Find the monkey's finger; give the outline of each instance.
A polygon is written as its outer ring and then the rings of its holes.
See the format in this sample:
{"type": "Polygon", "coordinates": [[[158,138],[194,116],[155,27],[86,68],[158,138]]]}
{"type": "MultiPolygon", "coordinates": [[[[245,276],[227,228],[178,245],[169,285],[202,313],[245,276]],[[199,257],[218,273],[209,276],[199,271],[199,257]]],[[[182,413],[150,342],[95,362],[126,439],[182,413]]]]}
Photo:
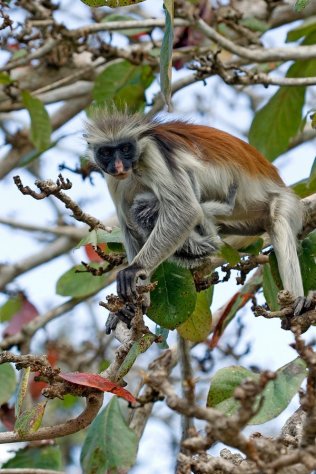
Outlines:
{"type": "Polygon", "coordinates": [[[117,293],[119,297],[122,297],[122,291],[121,278],[120,273],[122,272],[118,272],[116,280],[117,284],[117,293]]]}
{"type": "Polygon", "coordinates": [[[130,301],[134,300],[137,296],[136,283],[138,277],[138,273],[142,272],[137,267],[131,266],[131,267],[126,269],[126,294],[129,301],[130,301]]]}
{"type": "Polygon", "coordinates": [[[302,312],[306,311],[311,308],[312,301],[310,298],[306,297],[299,297],[295,300],[294,305],[294,316],[299,316],[302,312]]]}
{"type": "Polygon", "coordinates": [[[128,276],[127,288],[128,296],[133,299],[135,299],[137,296],[136,284],[137,276],[136,274],[131,272],[128,276]]]}
{"type": "Polygon", "coordinates": [[[126,270],[123,270],[119,272],[117,276],[117,293],[119,297],[126,301],[127,296],[126,279],[126,270]]]}
{"type": "Polygon", "coordinates": [[[106,322],[105,329],[106,334],[110,334],[112,330],[115,330],[119,321],[120,321],[124,322],[127,326],[129,329],[131,325],[131,320],[132,320],[135,314],[135,310],[132,308],[128,308],[126,307],[121,310],[115,313],[110,313],[106,322]]]}
{"type": "Polygon", "coordinates": [[[301,314],[303,307],[304,309],[305,297],[299,297],[295,300],[294,305],[294,316],[297,316],[301,314]]]}
{"type": "Polygon", "coordinates": [[[121,279],[120,291],[119,296],[123,298],[125,302],[126,301],[130,301],[132,298],[131,284],[132,278],[129,272],[125,271],[121,279]]]}
{"type": "Polygon", "coordinates": [[[120,311],[117,313],[116,314],[119,320],[126,324],[129,330],[131,326],[131,319],[133,318],[134,314],[131,315],[131,316],[127,314],[127,313],[123,311],[120,311]]]}
{"type": "Polygon", "coordinates": [[[117,323],[118,323],[120,319],[118,317],[115,313],[110,313],[106,322],[105,327],[105,333],[109,335],[110,333],[111,335],[111,331],[116,329],[117,323]]]}

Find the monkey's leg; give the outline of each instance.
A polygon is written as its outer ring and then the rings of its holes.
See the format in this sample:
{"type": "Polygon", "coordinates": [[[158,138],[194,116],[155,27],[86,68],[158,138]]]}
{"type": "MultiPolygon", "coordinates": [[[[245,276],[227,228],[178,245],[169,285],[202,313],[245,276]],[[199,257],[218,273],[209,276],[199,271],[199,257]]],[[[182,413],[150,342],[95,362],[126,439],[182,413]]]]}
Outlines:
{"type": "MultiPolygon", "coordinates": [[[[217,214],[226,215],[230,215],[233,211],[235,204],[238,186],[235,182],[230,186],[226,201],[208,201],[200,204],[206,220],[210,221],[196,227],[191,233],[181,248],[177,250],[177,253],[183,251],[182,254],[189,254],[197,258],[209,255],[217,251],[221,243],[215,226],[212,221],[213,216],[217,214]]],[[[159,212],[159,203],[156,197],[153,193],[147,192],[139,195],[134,201],[131,210],[131,216],[135,226],[147,240],[156,223],[159,212]]]]}
{"type": "Polygon", "coordinates": [[[222,201],[208,201],[201,203],[201,207],[206,218],[212,218],[217,215],[231,215],[234,209],[237,193],[238,187],[238,183],[232,183],[229,188],[226,200],[222,201]]]}
{"type": "Polygon", "coordinates": [[[218,234],[218,230],[213,221],[215,215],[228,215],[232,214],[235,204],[238,186],[235,182],[230,186],[226,201],[209,201],[201,203],[201,207],[203,211],[204,218],[204,222],[193,230],[181,248],[177,250],[172,259],[181,265],[189,268],[193,268],[201,265],[201,260],[217,251],[222,244],[222,241],[218,234]]]}

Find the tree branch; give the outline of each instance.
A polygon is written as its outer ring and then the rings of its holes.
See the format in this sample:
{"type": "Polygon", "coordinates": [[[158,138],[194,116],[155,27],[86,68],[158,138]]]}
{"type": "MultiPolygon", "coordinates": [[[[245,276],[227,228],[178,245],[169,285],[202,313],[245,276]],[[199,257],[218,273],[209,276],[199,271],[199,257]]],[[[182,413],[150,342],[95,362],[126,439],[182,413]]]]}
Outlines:
{"type": "Polygon", "coordinates": [[[64,474],[64,471],[48,470],[44,469],[30,468],[5,468],[0,470],[1,474],[64,474]]]}
{"type": "Polygon", "coordinates": [[[64,237],[60,237],[50,244],[43,248],[38,252],[32,255],[25,258],[25,259],[11,265],[1,265],[0,284],[0,290],[3,290],[8,283],[14,278],[63,254],[72,249],[76,242],[72,238],[64,237]]]}
{"type": "Polygon", "coordinates": [[[196,27],[205,34],[208,38],[212,40],[222,47],[238,56],[256,63],[260,63],[272,61],[282,61],[282,62],[294,60],[310,59],[314,59],[316,55],[316,45],[308,46],[300,46],[281,48],[263,48],[261,49],[257,48],[251,49],[241,46],[219,34],[215,29],[208,25],[200,18],[196,23],[196,27]]]}
{"type": "Polygon", "coordinates": [[[79,227],[68,225],[64,225],[53,227],[43,226],[35,224],[30,224],[25,222],[17,221],[14,219],[4,217],[0,217],[0,224],[6,225],[11,227],[25,231],[35,232],[48,233],[59,236],[65,236],[77,241],[80,241],[87,233],[88,229],[85,227],[79,227]]]}
{"type": "Polygon", "coordinates": [[[102,392],[95,392],[87,396],[86,403],[86,407],[80,415],[74,419],[69,420],[64,423],[55,426],[41,427],[38,431],[21,436],[16,432],[8,432],[0,433],[0,444],[17,442],[50,439],[61,437],[75,433],[82,430],[91,424],[102,406],[104,393],[102,392]]]}
{"type": "MultiPolygon", "coordinates": [[[[139,20],[129,21],[115,21],[86,25],[82,27],[75,29],[66,31],[63,33],[65,37],[78,38],[92,34],[98,33],[104,31],[115,31],[134,28],[153,28],[157,27],[164,28],[165,26],[165,19],[158,19],[139,20]]],[[[174,26],[189,26],[190,22],[184,19],[176,18],[174,21],[174,26]]]]}

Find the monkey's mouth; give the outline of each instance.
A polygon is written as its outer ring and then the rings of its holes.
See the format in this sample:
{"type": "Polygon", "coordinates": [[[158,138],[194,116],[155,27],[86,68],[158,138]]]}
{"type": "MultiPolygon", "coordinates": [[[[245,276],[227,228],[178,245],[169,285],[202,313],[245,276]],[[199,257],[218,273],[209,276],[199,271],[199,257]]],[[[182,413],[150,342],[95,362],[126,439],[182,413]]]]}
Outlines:
{"type": "Polygon", "coordinates": [[[121,173],[114,175],[114,177],[120,180],[122,180],[126,179],[129,175],[130,173],[128,172],[124,172],[126,173],[121,173]]]}

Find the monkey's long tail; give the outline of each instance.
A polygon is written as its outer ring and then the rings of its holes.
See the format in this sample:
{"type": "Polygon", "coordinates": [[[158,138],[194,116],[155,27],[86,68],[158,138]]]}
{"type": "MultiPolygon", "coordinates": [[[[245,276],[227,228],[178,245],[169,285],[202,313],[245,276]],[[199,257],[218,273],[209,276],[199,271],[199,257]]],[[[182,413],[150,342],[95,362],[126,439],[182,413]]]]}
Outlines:
{"type": "Polygon", "coordinates": [[[283,193],[272,200],[270,207],[271,217],[271,233],[270,231],[271,241],[277,258],[279,271],[283,284],[284,288],[292,293],[294,297],[303,296],[304,292],[299,261],[297,253],[297,235],[302,228],[303,220],[303,206],[293,193],[289,189],[288,193],[283,193]]]}

